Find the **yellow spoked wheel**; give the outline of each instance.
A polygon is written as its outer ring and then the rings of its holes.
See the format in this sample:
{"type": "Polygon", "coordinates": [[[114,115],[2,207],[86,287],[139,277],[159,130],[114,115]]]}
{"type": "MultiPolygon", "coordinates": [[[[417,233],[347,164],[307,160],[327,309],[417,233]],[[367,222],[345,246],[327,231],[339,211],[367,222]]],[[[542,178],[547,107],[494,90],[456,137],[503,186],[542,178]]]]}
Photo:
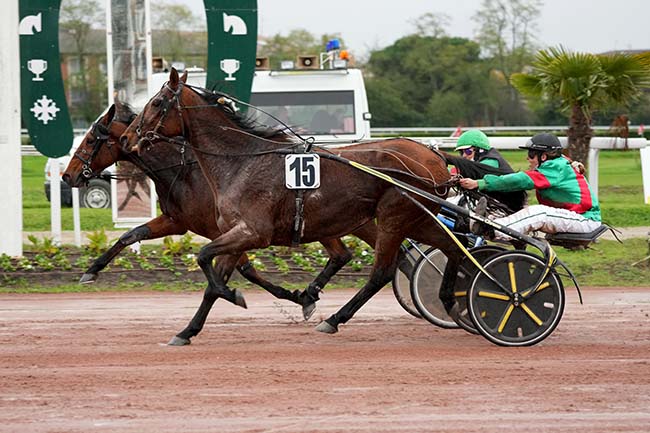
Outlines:
{"type": "Polygon", "coordinates": [[[523,251],[517,250],[504,252],[485,261],[484,267],[506,290],[500,287],[483,274],[479,273],[475,275],[467,295],[469,315],[479,333],[495,344],[505,346],[527,346],[536,344],[545,339],[557,326],[563,313],[565,302],[565,295],[561,280],[553,268],[549,271],[538,286],[539,279],[547,270],[543,259],[533,254],[523,251]]]}
{"type": "MultiPolygon", "coordinates": [[[[454,289],[454,296],[456,303],[456,308],[457,315],[452,316],[457,324],[466,331],[475,334],[479,334],[469,315],[467,300],[467,295],[473,281],[478,271],[475,265],[465,256],[460,264],[454,289]]],[[[491,245],[483,245],[485,246],[476,247],[469,250],[478,262],[482,264],[486,263],[490,258],[505,251],[503,247],[491,245]]]]}

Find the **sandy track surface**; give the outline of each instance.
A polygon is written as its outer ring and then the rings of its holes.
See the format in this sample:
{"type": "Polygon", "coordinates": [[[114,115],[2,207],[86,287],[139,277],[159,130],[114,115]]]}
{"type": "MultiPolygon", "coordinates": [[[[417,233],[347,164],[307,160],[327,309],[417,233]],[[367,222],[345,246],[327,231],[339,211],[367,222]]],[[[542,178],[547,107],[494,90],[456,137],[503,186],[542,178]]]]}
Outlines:
{"type": "Polygon", "coordinates": [[[0,295],[0,432],[502,432],[649,432],[650,424],[650,289],[590,289],[585,290],[585,305],[580,306],[571,288],[564,316],[556,331],[541,344],[528,348],[501,348],[464,331],[439,329],[402,311],[387,288],[375,297],[336,336],[317,333],[313,327],[352,296],[351,290],[326,291],[312,322],[301,322],[299,309],[259,291],[246,291],[248,311],[218,301],[203,332],[187,347],[169,347],[163,344],[186,325],[202,298],[200,293],[171,294],[163,293],[32,295],[0,295]]]}

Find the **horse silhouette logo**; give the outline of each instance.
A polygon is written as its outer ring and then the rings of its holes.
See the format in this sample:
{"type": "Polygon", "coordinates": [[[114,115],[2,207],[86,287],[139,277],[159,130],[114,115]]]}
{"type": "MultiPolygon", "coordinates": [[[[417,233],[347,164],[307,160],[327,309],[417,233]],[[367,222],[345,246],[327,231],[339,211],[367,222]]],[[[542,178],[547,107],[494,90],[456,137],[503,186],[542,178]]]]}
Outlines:
{"type": "Polygon", "coordinates": [[[33,35],[37,33],[41,32],[42,26],[42,13],[38,13],[37,15],[30,15],[26,16],[20,21],[19,28],[19,35],[33,35]]]}
{"type": "Polygon", "coordinates": [[[223,12],[223,18],[224,32],[228,33],[232,30],[231,35],[247,35],[247,27],[245,21],[240,17],[236,15],[229,15],[223,12]]]}

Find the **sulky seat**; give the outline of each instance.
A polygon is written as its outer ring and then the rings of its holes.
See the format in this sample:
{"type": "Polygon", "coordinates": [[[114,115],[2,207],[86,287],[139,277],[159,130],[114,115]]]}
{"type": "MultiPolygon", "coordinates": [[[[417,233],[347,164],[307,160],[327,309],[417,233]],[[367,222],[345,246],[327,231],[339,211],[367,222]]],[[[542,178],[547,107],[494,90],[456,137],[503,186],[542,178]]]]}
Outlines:
{"type": "Polygon", "coordinates": [[[589,233],[574,233],[568,232],[552,234],[546,234],[545,239],[551,244],[561,246],[568,249],[582,249],[587,248],[590,244],[594,242],[608,230],[613,230],[610,226],[603,224],[595,230],[589,233]]]}

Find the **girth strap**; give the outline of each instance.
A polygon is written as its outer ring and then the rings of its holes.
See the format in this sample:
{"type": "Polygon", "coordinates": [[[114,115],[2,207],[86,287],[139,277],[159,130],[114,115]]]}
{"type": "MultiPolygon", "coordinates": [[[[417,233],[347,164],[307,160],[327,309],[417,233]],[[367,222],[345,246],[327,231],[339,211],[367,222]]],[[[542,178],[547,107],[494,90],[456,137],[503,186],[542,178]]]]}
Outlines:
{"type": "Polygon", "coordinates": [[[296,247],[300,245],[301,236],[304,225],[304,197],[305,189],[297,189],[296,192],[295,203],[296,203],[294,220],[292,236],[292,247],[296,247]]]}

